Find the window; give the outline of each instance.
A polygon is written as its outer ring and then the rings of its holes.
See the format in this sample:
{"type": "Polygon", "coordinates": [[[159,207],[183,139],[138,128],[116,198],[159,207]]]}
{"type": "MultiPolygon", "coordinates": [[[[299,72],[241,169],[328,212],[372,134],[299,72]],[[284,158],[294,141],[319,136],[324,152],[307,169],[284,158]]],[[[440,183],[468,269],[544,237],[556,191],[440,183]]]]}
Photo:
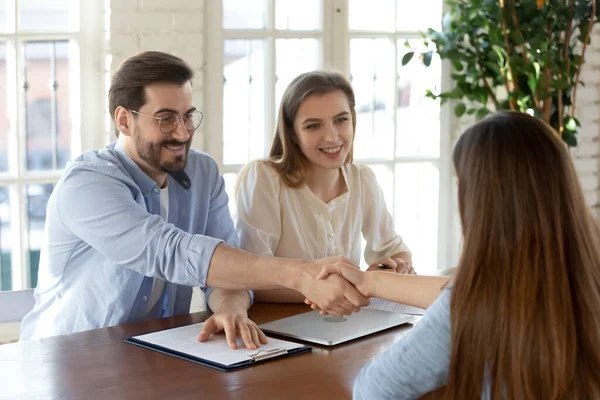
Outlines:
{"type": "MultiPolygon", "coordinates": [[[[342,71],[350,78],[356,94],[357,127],[355,143],[355,161],[372,167],[384,192],[389,211],[393,215],[397,230],[412,249],[416,268],[423,274],[451,266],[446,254],[450,207],[449,186],[448,133],[441,128],[448,126],[449,115],[441,112],[438,102],[425,98],[425,90],[440,91],[443,73],[440,60],[434,57],[429,68],[416,60],[403,67],[400,62],[410,46],[424,53],[432,49],[418,48],[423,43],[419,32],[430,28],[441,29],[442,0],[426,0],[414,3],[407,0],[316,0],[299,2],[291,0],[221,0],[207,3],[207,46],[208,54],[206,98],[211,99],[208,103],[205,148],[220,164],[231,198],[238,170],[248,161],[267,155],[273,135],[278,107],[283,91],[292,78],[302,72],[321,68],[342,71]]],[[[234,220],[237,213],[232,198],[230,206],[234,220]]]]}
{"type": "Polygon", "coordinates": [[[81,112],[81,92],[85,85],[80,78],[93,71],[83,72],[84,46],[91,34],[87,31],[95,28],[79,10],[79,0],[0,0],[0,290],[17,290],[36,286],[40,251],[42,244],[47,203],[53,188],[68,160],[82,151],[82,140],[81,131],[89,123],[94,125],[94,116],[88,113],[86,123],[81,112]]]}

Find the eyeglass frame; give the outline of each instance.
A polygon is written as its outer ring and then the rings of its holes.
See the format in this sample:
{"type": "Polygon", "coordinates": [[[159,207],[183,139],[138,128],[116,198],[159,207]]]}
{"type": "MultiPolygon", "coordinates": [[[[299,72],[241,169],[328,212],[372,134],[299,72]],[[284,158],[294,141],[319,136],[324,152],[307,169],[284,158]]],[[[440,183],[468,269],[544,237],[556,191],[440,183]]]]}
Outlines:
{"type": "MultiPolygon", "coordinates": [[[[129,111],[135,114],[144,116],[152,118],[158,120],[158,124],[159,128],[163,134],[169,134],[176,130],[181,120],[180,116],[176,113],[169,111],[168,112],[176,117],[177,121],[173,129],[167,132],[162,129],[161,123],[164,117],[159,117],[152,115],[133,110],[129,109],[129,111]]],[[[192,130],[185,128],[189,133],[193,133],[201,126],[204,119],[204,113],[199,110],[195,109],[189,112],[196,112],[200,113],[201,117],[200,122],[197,127],[192,130]]],[[[185,123],[184,126],[185,127],[185,123]]]]}

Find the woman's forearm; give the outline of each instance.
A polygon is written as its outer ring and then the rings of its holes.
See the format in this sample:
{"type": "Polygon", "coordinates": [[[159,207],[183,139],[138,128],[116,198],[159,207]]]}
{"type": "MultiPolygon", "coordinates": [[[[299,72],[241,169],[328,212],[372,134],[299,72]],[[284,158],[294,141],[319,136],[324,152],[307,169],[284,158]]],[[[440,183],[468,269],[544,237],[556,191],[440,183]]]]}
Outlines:
{"type": "Polygon", "coordinates": [[[374,271],[364,273],[367,277],[371,297],[377,297],[396,302],[426,309],[435,301],[450,278],[439,276],[430,276],[408,275],[374,271]]]}

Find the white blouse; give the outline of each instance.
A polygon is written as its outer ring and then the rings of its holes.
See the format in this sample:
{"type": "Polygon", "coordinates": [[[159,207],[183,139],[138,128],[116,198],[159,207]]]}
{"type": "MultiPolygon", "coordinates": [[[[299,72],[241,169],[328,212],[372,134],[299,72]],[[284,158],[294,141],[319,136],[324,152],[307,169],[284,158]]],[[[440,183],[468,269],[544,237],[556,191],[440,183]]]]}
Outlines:
{"type": "Polygon", "coordinates": [[[311,259],[343,255],[356,265],[360,265],[361,253],[361,233],[366,241],[364,256],[368,265],[401,252],[410,252],[400,236],[396,234],[392,218],[387,209],[383,194],[370,167],[346,163],[341,169],[348,191],[325,204],[305,185],[298,188],[289,188],[266,160],[256,160],[247,165],[240,175],[237,196],[238,217],[236,226],[242,248],[253,253],[283,257],[311,259]]]}

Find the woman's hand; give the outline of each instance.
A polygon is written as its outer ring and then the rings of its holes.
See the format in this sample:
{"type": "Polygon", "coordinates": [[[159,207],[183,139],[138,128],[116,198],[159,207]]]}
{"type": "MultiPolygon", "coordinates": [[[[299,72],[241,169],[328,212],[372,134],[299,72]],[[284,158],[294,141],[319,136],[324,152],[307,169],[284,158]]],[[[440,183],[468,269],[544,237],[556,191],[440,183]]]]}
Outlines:
{"type": "Polygon", "coordinates": [[[411,262],[405,259],[398,257],[394,259],[387,257],[375,263],[370,265],[367,271],[373,271],[394,272],[404,274],[416,274],[411,262]]]}

